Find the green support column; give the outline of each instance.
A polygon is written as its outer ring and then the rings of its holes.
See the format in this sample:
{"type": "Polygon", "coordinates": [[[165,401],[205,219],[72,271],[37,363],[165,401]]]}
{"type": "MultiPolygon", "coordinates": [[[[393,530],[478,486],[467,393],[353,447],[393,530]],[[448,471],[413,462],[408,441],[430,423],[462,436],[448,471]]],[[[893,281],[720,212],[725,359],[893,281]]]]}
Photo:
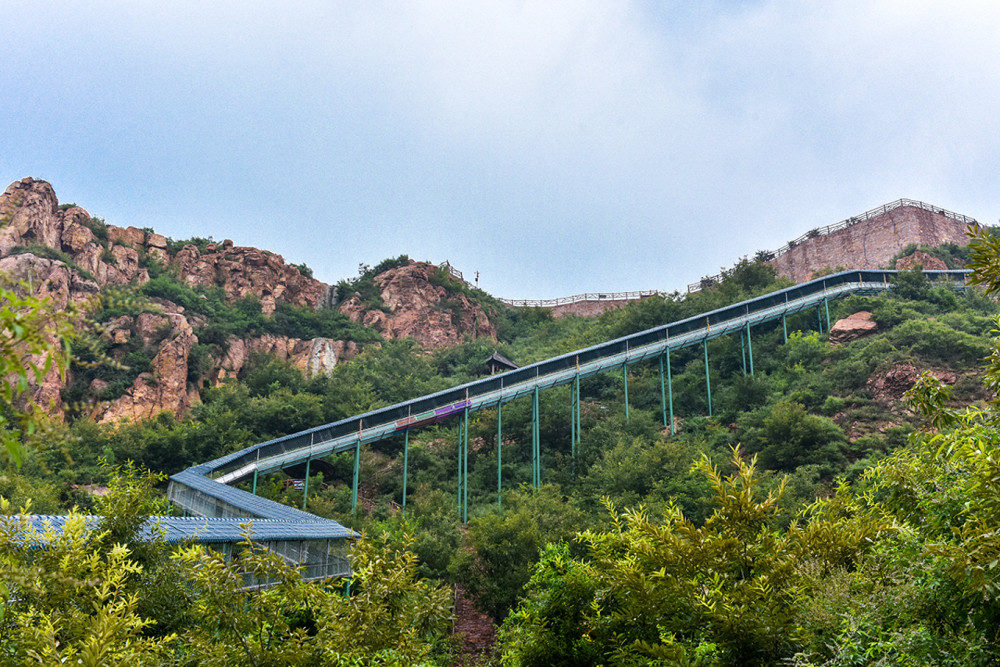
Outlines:
{"type": "Polygon", "coordinates": [[[356,444],[354,462],[352,496],[352,512],[356,511],[358,496],[359,470],[360,448],[361,442],[360,435],[356,444]]]}
{"type": "Polygon", "coordinates": [[[672,397],[672,377],[669,347],[666,351],[667,388],[668,390],[668,401],[669,411],[670,431],[671,435],[675,435],[674,417],[672,397]]]}
{"type": "Polygon", "coordinates": [[[574,395],[576,388],[575,383],[569,386],[569,455],[575,462],[576,458],[576,399],[574,395]]]}
{"type": "Polygon", "coordinates": [[[407,498],[407,489],[408,467],[408,451],[409,429],[406,429],[404,433],[404,466],[403,475],[402,498],[402,508],[404,515],[405,513],[407,498]]]}
{"type": "Polygon", "coordinates": [[[252,494],[256,495],[256,491],[258,478],[258,471],[256,468],[254,471],[252,487],[252,494]]]}
{"type": "Polygon", "coordinates": [[[659,361],[659,373],[661,389],[661,407],[663,423],[665,428],[668,426],[667,415],[667,401],[664,374],[664,356],[660,354],[659,361]]]}
{"type": "Polygon", "coordinates": [[[624,393],[625,409],[626,420],[630,421],[629,407],[628,392],[628,383],[627,368],[627,364],[623,364],[624,393]]]}
{"type": "Polygon", "coordinates": [[[711,391],[708,358],[708,352],[707,347],[708,339],[706,338],[703,345],[704,349],[705,374],[706,376],[706,388],[708,407],[708,416],[712,417],[712,412],[711,391]]]}
{"type": "Polygon", "coordinates": [[[782,322],[784,339],[784,343],[787,344],[788,340],[788,336],[786,320],[786,316],[784,313],[782,316],[782,322]]]}
{"type": "Polygon", "coordinates": [[[819,333],[823,333],[822,311],[818,306],[817,309],[817,319],[818,321],[819,333]]]}
{"type": "Polygon", "coordinates": [[[457,491],[457,508],[459,512],[459,516],[461,516],[462,502],[463,475],[462,458],[463,449],[462,422],[460,419],[459,424],[457,462],[457,472],[458,476],[457,491]]]}
{"type": "Polygon", "coordinates": [[[581,397],[580,390],[580,377],[578,372],[575,378],[575,394],[576,408],[575,412],[576,428],[578,449],[582,448],[582,438],[580,401],[581,397]]]}
{"type": "Polygon", "coordinates": [[[469,411],[467,406],[464,411],[463,448],[463,456],[464,460],[463,465],[464,474],[463,497],[463,512],[462,516],[463,524],[467,524],[468,520],[468,482],[469,474],[468,470],[469,436],[468,415],[469,411]]]}
{"type": "Polygon", "coordinates": [[[742,367],[744,376],[748,375],[747,374],[747,369],[746,356],[745,341],[744,332],[741,331],[740,335],[741,351],[742,367]]]}
{"type": "Polygon", "coordinates": [[[532,481],[533,487],[537,489],[540,485],[540,448],[539,411],[538,388],[536,387],[533,392],[532,427],[532,460],[533,466],[532,470],[533,476],[532,481]]]}
{"type": "Polygon", "coordinates": [[[303,510],[306,510],[307,504],[307,500],[309,484],[310,470],[311,459],[307,459],[306,463],[306,467],[304,485],[304,491],[302,507],[303,510]]]}
{"type": "Polygon", "coordinates": [[[752,350],[752,341],[750,333],[750,326],[749,321],[746,325],[746,329],[747,355],[749,359],[749,369],[750,375],[754,375],[753,351],[752,350]]]}
{"type": "Polygon", "coordinates": [[[502,403],[498,402],[497,411],[498,409],[497,419],[498,423],[497,430],[497,440],[496,444],[497,450],[497,502],[499,507],[501,504],[502,478],[501,470],[502,432],[502,403]]]}
{"type": "Polygon", "coordinates": [[[831,327],[830,322],[830,316],[829,312],[828,299],[824,297],[824,306],[825,310],[826,322],[827,331],[829,332],[831,327]]]}

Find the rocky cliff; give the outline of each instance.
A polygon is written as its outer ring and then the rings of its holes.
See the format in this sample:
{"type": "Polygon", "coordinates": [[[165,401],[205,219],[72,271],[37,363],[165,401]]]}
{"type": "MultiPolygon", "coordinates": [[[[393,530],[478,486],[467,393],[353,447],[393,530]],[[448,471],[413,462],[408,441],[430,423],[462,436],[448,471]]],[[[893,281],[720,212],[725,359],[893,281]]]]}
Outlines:
{"type": "MultiPolygon", "coordinates": [[[[112,287],[140,287],[150,281],[150,268],[198,291],[219,289],[231,303],[249,296],[259,301],[262,315],[271,316],[282,303],[309,309],[333,308],[334,288],[308,276],[276,254],[255,248],[235,246],[232,241],[181,246],[147,228],[107,226],[79,206],[60,207],[51,184],[28,177],[10,185],[0,197],[0,272],[28,284],[37,294],[50,298],[58,306],[79,303],[112,287]]],[[[217,383],[240,374],[254,353],[273,354],[310,374],[329,373],[335,365],[359,352],[355,341],[265,334],[242,338],[231,337],[213,348],[206,365],[191,370],[192,351],[199,343],[198,331],[208,323],[176,302],[152,298],[146,312],[116,316],[103,323],[103,335],[110,356],[125,364],[128,354],[139,349],[151,357],[147,368],[123,391],[96,377],[87,388],[91,416],[102,421],[149,418],[164,410],[182,415],[198,398],[198,387],[205,382],[217,383]]],[[[435,266],[414,263],[375,276],[385,308],[372,310],[355,301],[342,304],[341,310],[354,320],[376,328],[385,339],[411,336],[427,348],[459,343],[467,336],[496,335],[484,312],[469,299],[430,282],[435,266]]],[[[41,405],[61,408],[66,387],[55,371],[32,389],[32,398],[41,405]]]]}

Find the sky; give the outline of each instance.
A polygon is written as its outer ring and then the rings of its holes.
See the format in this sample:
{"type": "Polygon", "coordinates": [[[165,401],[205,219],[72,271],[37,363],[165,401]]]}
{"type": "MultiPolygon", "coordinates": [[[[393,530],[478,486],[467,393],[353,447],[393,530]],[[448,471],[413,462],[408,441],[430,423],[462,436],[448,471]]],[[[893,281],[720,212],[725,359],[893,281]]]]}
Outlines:
{"type": "Polygon", "coordinates": [[[399,255],[453,265],[495,297],[539,299],[589,292],[679,289],[760,250],[776,248],[814,227],[830,224],[900,198],[919,199],[995,225],[1000,214],[1000,2],[758,0],[745,2],[608,0],[348,2],[134,0],[9,2],[0,49],[0,188],[27,175],[51,182],[61,202],[74,202],[113,225],[148,227],[176,239],[202,236],[272,250],[330,283],[357,276],[359,266],[399,255]]]}

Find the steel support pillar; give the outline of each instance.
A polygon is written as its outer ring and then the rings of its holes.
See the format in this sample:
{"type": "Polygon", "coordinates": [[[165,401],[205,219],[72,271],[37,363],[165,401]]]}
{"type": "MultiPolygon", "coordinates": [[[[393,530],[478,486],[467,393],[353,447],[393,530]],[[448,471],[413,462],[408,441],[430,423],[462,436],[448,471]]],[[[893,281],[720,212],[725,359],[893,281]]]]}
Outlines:
{"type": "Polygon", "coordinates": [[[747,354],[749,361],[749,371],[750,375],[754,375],[754,367],[752,345],[752,341],[750,331],[750,325],[747,321],[746,328],[746,332],[747,354]]]}
{"type": "Polygon", "coordinates": [[[533,475],[532,480],[533,488],[537,489],[540,485],[540,443],[539,414],[539,391],[537,387],[533,390],[532,427],[532,471],[533,475]]]}
{"type": "Polygon", "coordinates": [[[404,465],[403,474],[402,497],[402,510],[405,515],[407,500],[408,461],[409,429],[406,429],[404,433],[404,465]]]}
{"type": "Polygon", "coordinates": [[[783,331],[784,343],[787,344],[788,340],[788,336],[786,319],[786,315],[782,313],[782,321],[783,331]]]}
{"type": "Polygon", "coordinates": [[[672,396],[672,379],[670,355],[669,347],[666,351],[667,388],[668,394],[669,420],[670,424],[670,431],[671,435],[675,435],[674,414],[672,396]]]}
{"type": "Polygon", "coordinates": [[[709,365],[707,343],[708,345],[708,339],[706,338],[703,344],[704,350],[705,375],[706,383],[706,391],[708,407],[708,416],[711,417],[712,415],[711,387],[710,382],[709,365]]]}
{"type": "Polygon", "coordinates": [[[831,327],[830,322],[830,315],[829,310],[828,299],[824,296],[824,307],[825,311],[826,321],[827,332],[829,332],[831,327]]]}
{"type": "Polygon", "coordinates": [[[745,377],[747,374],[746,352],[745,343],[745,338],[744,333],[742,330],[740,333],[740,338],[741,354],[743,374],[745,377]]]}
{"type": "Polygon", "coordinates": [[[575,387],[575,398],[576,406],[575,415],[576,425],[577,443],[578,449],[582,449],[582,439],[581,416],[580,399],[581,401],[580,384],[580,376],[577,374],[574,381],[575,387]]]}
{"type": "Polygon", "coordinates": [[[303,491],[304,491],[302,506],[302,509],[305,511],[307,507],[307,501],[309,485],[310,469],[311,459],[306,459],[306,467],[304,485],[303,491]]]}
{"type": "Polygon", "coordinates": [[[463,422],[464,420],[463,437],[463,474],[464,472],[463,496],[462,500],[463,506],[462,518],[463,524],[467,524],[468,520],[468,480],[469,476],[468,465],[469,443],[468,406],[464,410],[463,422]]]}
{"type": "Polygon", "coordinates": [[[661,407],[663,423],[665,428],[668,426],[667,415],[667,401],[664,374],[664,355],[660,355],[659,360],[659,376],[661,388],[661,407]]]}
{"type": "Polygon", "coordinates": [[[817,307],[817,317],[818,323],[819,333],[823,333],[822,311],[820,307],[817,307]]]}
{"type": "Polygon", "coordinates": [[[628,383],[627,368],[627,364],[623,364],[624,395],[625,410],[626,420],[630,421],[629,405],[628,394],[628,383]]]}
{"type": "Polygon", "coordinates": [[[254,471],[252,486],[252,495],[256,495],[257,484],[258,480],[258,471],[256,468],[254,471]]]}
{"type": "Polygon", "coordinates": [[[355,449],[353,474],[352,495],[352,512],[356,512],[358,497],[359,471],[360,450],[361,441],[359,436],[355,449]]]}
{"type": "Polygon", "coordinates": [[[498,402],[497,411],[497,438],[496,442],[497,454],[497,501],[499,507],[501,504],[502,480],[502,473],[501,469],[502,461],[502,402],[498,402]]]}

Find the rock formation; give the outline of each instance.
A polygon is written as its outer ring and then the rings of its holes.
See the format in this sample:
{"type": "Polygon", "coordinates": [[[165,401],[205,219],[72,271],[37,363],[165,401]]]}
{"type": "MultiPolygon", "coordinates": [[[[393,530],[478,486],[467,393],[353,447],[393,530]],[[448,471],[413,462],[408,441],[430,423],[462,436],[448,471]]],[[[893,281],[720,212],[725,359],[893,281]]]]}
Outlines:
{"type": "MultiPolygon", "coordinates": [[[[251,295],[259,299],[264,315],[271,315],[281,303],[316,309],[333,306],[334,289],[284,262],[282,256],[254,248],[236,246],[229,240],[200,247],[190,243],[172,253],[167,238],[148,229],[107,225],[76,205],[61,210],[51,184],[27,177],[10,185],[0,197],[0,272],[26,283],[38,295],[50,298],[58,308],[87,300],[110,286],[139,286],[149,281],[150,262],[156,262],[193,288],[220,288],[231,301],[251,295]]],[[[182,415],[198,398],[197,388],[189,383],[189,357],[198,340],[197,329],[206,323],[179,305],[163,299],[150,299],[156,311],[116,317],[105,323],[104,337],[119,362],[125,350],[138,348],[153,356],[150,372],[140,374],[125,393],[108,404],[96,406],[90,414],[101,421],[151,418],[164,409],[182,415]]],[[[377,275],[374,280],[388,311],[368,309],[355,297],[340,308],[354,320],[374,326],[386,338],[412,337],[427,348],[458,344],[467,336],[497,336],[483,309],[460,292],[431,283],[434,265],[412,263],[377,275]]],[[[325,338],[306,340],[285,336],[265,335],[253,338],[231,340],[202,379],[217,383],[239,374],[254,353],[271,354],[288,361],[309,375],[328,373],[340,362],[358,354],[357,343],[325,338]]],[[[59,411],[64,380],[55,369],[31,388],[31,398],[40,405],[59,411]]],[[[89,386],[93,395],[108,386],[107,382],[95,378],[89,386]]]]}
{"type": "Polygon", "coordinates": [[[391,269],[375,276],[374,281],[386,310],[368,308],[356,294],[342,304],[339,309],[354,321],[374,328],[388,339],[412,338],[427,349],[460,344],[466,336],[471,338],[486,337],[496,341],[496,331],[482,307],[462,293],[450,290],[432,281],[432,277],[440,270],[432,264],[412,262],[407,265],[391,269]]]}
{"type": "Polygon", "coordinates": [[[900,258],[896,261],[896,270],[909,270],[920,264],[923,270],[947,270],[948,266],[944,261],[921,250],[918,250],[907,256],[900,258]]]}
{"type": "Polygon", "coordinates": [[[872,313],[867,311],[860,311],[836,322],[831,328],[829,334],[830,343],[835,345],[849,342],[877,332],[877,324],[872,317],[872,313]]]}

